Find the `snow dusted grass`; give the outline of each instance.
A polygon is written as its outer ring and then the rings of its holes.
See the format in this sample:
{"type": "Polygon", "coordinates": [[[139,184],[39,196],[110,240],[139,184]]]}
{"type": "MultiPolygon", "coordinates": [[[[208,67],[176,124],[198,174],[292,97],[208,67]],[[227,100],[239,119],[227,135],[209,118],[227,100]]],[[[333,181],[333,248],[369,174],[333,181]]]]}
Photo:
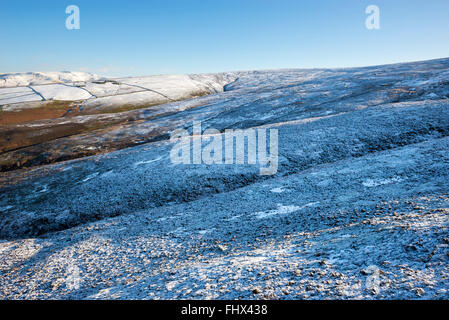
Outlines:
{"type": "MultiPolygon", "coordinates": [[[[133,113],[138,121],[104,132],[61,139],[59,147],[70,149],[71,143],[83,148],[92,148],[92,140],[111,141],[119,136],[131,140],[151,136],[160,140],[103,155],[3,174],[0,178],[0,236],[0,298],[107,299],[447,299],[449,287],[449,113],[446,81],[449,60],[345,70],[291,70],[239,73],[239,80],[227,86],[224,92],[133,113]],[[184,127],[192,121],[203,121],[204,127],[220,129],[264,127],[279,129],[279,170],[276,176],[260,177],[257,168],[245,165],[233,166],[172,165],[168,159],[172,144],[164,138],[175,128],[184,127]]],[[[55,144],[44,148],[49,152],[55,144]]]]}
{"type": "Polygon", "coordinates": [[[258,183],[231,192],[215,195],[188,203],[143,210],[134,214],[107,219],[36,239],[0,242],[2,276],[0,280],[3,298],[169,299],[185,298],[208,299],[322,299],[326,298],[349,299],[422,299],[447,298],[448,291],[449,195],[444,193],[447,188],[447,174],[436,179],[430,172],[444,167],[444,163],[434,163],[428,158],[443,154],[445,148],[434,148],[443,141],[434,141],[383,153],[312,168],[321,175],[311,175],[310,171],[258,183]],[[408,172],[408,177],[378,194],[371,188],[360,188],[366,177],[375,175],[385,165],[395,172],[408,172]],[[260,208],[281,201],[299,208],[301,200],[306,198],[321,199],[320,203],[298,211],[288,210],[265,219],[258,219],[256,214],[260,208]],[[70,265],[80,269],[81,280],[79,289],[70,288],[65,280],[70,276],[70,265]],[[408,164],[396,165],[396,157],[405,154],[413,154],[412,162],[422,159],[424,166],[417,168],[408,164]],[[367,285],[372,265],[378,269],[379,287],[373,289],[367,285]],[[293,192],[278,194],[265,192],[281,182],[293,192]],[[340,187],[327,186],[317,187],[325,176],[340,187]],[[342,177],[337,172],[355,168],[359,171],[342,177]],[[418,178],[423,184],[412,183],[418,178]],[[263,202],[250,200],[263,198],[263,202]],[[239,214],[239,219],[229,219],[239,214]]]}

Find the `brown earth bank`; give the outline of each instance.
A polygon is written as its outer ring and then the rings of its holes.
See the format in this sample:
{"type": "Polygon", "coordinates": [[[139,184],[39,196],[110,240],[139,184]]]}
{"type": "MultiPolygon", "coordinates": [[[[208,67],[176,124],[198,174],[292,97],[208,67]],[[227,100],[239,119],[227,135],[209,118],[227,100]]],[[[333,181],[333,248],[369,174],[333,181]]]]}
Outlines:
{"type": "MultiPolygon", "coordinates": [[[[26,108],[16,111],[8,111],[0,112],[0,172],[5,172],[22,168],[27,168],[105,153],[135,145],[160,139],[168,138],[167,133],[176,128],[172,125],[162,125],[158,122],[153,122],[158,118],[174,114],[177,111],[169,111],[163,105],[150,103],[150,104],[115,106],[94,110],[83,110],[74,102],[51,102],[38,107],[26,108]]],[[[192,104],[184,100],[188,104],[181,109],[183,110],[200,107],[205,103],[197,102],[192,104]]]]}
{"type": "Polygon", "coordinates": [[[71,108],[72,102],[62,101],[51,101],[53,102],[39,104],[40,106],[33,108],[28,108],[20,109],[16,111],[0,111],[0,126],[8,125],[21,124],[36,121],[36,120],[53,119],[62,117],[68,113],[71,108]]]}

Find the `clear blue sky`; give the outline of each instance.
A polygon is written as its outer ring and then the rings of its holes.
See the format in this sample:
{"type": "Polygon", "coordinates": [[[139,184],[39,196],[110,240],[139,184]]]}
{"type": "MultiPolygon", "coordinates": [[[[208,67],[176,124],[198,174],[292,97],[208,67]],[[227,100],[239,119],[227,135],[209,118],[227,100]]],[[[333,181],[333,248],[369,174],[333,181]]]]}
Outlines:
{"type": "Polygon", "coordinates": [[[171,73],[195,73],[258,69],[360,66],[449,57],[449,0],[443,0],[201,0],[130,0],[126,1],[80,0],[27,0],[0,0],[1,39],[0,58],[0,73],[34,71],[87,71],[109,76],[140,75],[171,73]],[[369,30],[365,28],[365,8],[371,4],[380,6],[381,30],[369,30]],[[81,29],[69,31],[65,27],[66,14],[64,9],[71,4],[79,6],[81,13],[81,29]]]}

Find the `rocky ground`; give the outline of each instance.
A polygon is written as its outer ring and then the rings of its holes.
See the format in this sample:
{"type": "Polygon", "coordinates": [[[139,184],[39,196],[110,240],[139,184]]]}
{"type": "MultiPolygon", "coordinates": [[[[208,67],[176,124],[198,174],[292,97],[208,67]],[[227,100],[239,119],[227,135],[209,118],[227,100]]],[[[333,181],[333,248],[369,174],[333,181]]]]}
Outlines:
{"type": "MultiPolygon", "coordinates": [[[[159,130],[154,141],[101,155],[2,173],[0,180],[0,296],[4,299],[325,299],[449,299],[449,59],[365,68],[326,70],[290,70],[237,73],[239,79],[226,86],[225,92],[163,105],[164,112],[143,121],[118,128],[109,135],[146,135],[149,130],[159,130]],[[190,130],[193,121],[201,121],[204,129],[215,128],[222,132],[228,128],[262,128],[279,130],[279,168],[274,176],[261,176],[257,165],[174,165],[168,156],[174,144],[167,139],[171,131],[180,127],[190,130]]],[[[140,112],[155,112],[150,107],[140,112]]]]}

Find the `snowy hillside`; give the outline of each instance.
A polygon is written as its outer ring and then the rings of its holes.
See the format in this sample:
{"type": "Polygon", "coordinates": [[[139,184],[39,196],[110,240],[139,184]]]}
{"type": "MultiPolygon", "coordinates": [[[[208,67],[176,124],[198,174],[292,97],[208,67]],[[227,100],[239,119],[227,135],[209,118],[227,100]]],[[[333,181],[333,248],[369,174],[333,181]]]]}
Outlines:
{"type": "Polygon", "coordinates": [[[0,74],[0,105],[6,106],[4,110],[14,110],[21,107],[20,103],[57,100],[64,101],[89,101],[88,105],[119,105],[123,103],[163,103],[223,91],[223,86],[235,79],[231,74],[203,75],[164,75],[132,78],[108,79],[95,75],[79,72],[52,72],[48,73],[34,73],[0,74]]]}
{"type": "Polygon", "coordinates": [[[12,87],[23,86],[38,85],[60,83],[65,83],[72,84],[78,82],[82,82],[95,81],[101,79],[98,75],[95,75],[83,72],[31,72],[29,73],[22,73],[4,74],[0,74],[0,88],[5,87],[12,87]]]}
{"type": "MultiPolygon", "coordinates": [[[[46,99],[68,97],[84,100],[71,106],[45,104],[45,113],[62,107],[61,114],[24,120],[33,109],[22,111],[20,120],[9,114],[0,137],[0,218],[0,299],[64,298],[81,299],[385,299],[448,299],[449,290],[449,58],[430,61],[361,68],[337,69],[249,71],[230,74],[128,78],[99,81],[86,80],[84,87],[57,85],[30,85],[46,99]],[[226,129],[277,129],[279,140],[279,168],[274,176],[259,175],[259,164],[173,164],[169,153],[178,142],[170,141],[170,133],[179,128],[191,131],[193,121],[201,122],[203,130],[214,128],[219,131],[209,135],[222,137],[226,129]],[[151,100],[154,94],[166,102],[130,110],[128,105],[151,100]],[[104,105],[126,105],[113,114],[104,105]]],[[[28,92],[18,88],[4,88],[0,93],[6,112],[28,92]]],[[[188,139],[180,144],[192,150],[188,139]]]]}

